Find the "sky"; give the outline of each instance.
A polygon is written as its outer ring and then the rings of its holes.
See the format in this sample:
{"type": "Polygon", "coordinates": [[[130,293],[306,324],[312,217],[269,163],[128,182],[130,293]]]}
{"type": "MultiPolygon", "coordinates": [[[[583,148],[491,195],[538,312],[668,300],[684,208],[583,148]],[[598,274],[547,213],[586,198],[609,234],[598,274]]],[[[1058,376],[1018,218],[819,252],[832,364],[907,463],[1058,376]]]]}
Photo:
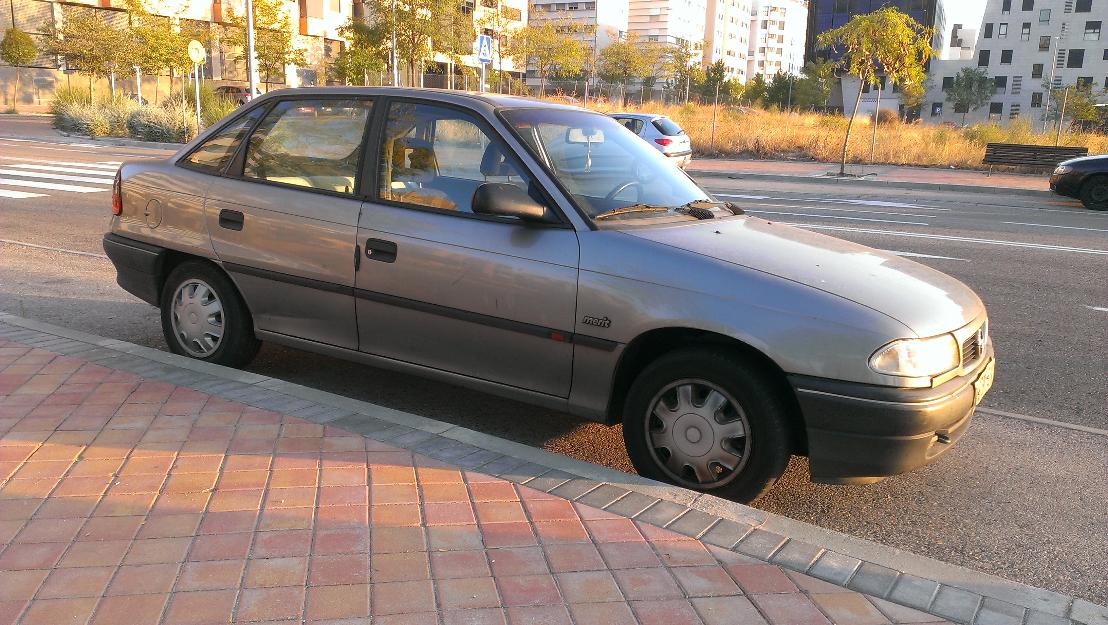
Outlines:
{"type": "Polygon", "coordinates": [[[986,0],[956,0],[945,2],[944,7],[947,18],[946,20],[948,25],[959,23],[968,28],[979,28],[986,4],[986,0]]]}

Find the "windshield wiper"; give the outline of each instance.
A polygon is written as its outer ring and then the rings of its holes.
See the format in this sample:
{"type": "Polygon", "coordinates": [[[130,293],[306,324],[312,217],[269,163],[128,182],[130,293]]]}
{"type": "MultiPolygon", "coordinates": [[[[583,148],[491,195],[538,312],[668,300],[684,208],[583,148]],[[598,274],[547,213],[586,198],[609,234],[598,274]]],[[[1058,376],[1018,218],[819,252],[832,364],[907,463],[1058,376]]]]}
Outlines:
{"type": "Polygon", "coordinates": [[[600,220],[615,216],[633,213],[650,212],[667,212],[671,210],[669,207],[645,204],[634,204],[602,212],[592,217],[593,220],[600,220]]]}

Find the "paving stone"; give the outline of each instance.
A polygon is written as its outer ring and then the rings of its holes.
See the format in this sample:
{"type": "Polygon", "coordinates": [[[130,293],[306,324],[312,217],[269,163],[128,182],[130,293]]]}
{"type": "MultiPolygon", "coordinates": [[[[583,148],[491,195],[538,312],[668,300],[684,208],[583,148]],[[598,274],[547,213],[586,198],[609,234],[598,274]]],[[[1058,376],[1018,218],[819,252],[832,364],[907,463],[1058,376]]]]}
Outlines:
{"type": "Polygon", "coordinates": [[[1097,605],[1083,599],[1078,598],[1073,601],[1070,612],[1070,618],[1074,621],[1088,625],[1108,625],[1108,607],[1097,605]]]}
{"type": "Polygon", "coordinates": [[[901,574],[888,597],[888,599],[899,604],[925,611],[931,603],[938,589],[938,583],[931,580],[927,580],[910,574],[901,574]]]}
{"type": "Polygon", "coordinates": [[[787,539],[779,534],[756,528],[735,546],[734,550],[763,561],[768,561],[787,539]]]}
{"type": "Polygon", "coordinates": [[[658,500],[656,503],[645,510],[634,518],[638,521],[664,527],[670,523],[679,515],[686,511],[688,507],[666,500],[658,500]]]}
{"type": "Polygon", "coordinates": [[[734,521],[729,519],[722,519],[709,529],[701,538],[704,542],[728,549],[730,549],[747,535],[755,529],[751,525],[734,521]]]}
{"type": "Polygon", "coordinates": [[[773,563],[795,571],[803,572],[807,571],[823,552],[823,549],[802,541],[790,540],[772,558],[773,563]]]}
{"type": "Polygon", "coordinates": [[[604,508],[608,512],[626,517],[633,518],[659,500],[633,491],[628,491],[626,495],[612,502],[604,508]]]}
{"type": "Polygon", "coordinates": [[[549,492],[555,488],[575,477],[571,474],[556,470],[552,470],[529,481],[527,486],[531,488],[545,492],[549,492]]]}
{"type": "Polygon", "coordinates": [[[696,538],[712,527],[718,521],[718,517],[696,510],[691,509],[679,517],[666,526],[666,528],[683,535],[696,538]]]}
{"type": "Polygon", "coordinates": [[[912,624],[937,623],[944,621],[943,617],[934,615],[895,603],[874,597],[867,597],[892,623],[903,624],[912,624]]]}
{"type": "Polygon", "coordinates": [[[572,501],[600,486],[599,482],[582,478],[574,478],[567,481],[550,491],[550,494],[565,498],[572,501]]]}
{"type": "Polygon", "coordinates": [[[900,574],[899,572],[882,566],[864,561],[848,584],[848,588],[881,598],[886,598],[900,574]]]}
{"type": "Polygon", "coordinates": [[[811,576],[838,585],[845,586],[861,565],[861,560],[831,551],[825,551],[811,568],[806,573],[811,576]]]}
{"type": "Polygon", "coordinates": [[[1027,625],[1074,625],[1070,619],[1036,610],[1029,609],[1025,617],[1024,624],[1027,625]]]}
{"type": "Polygon", "coordinates": [[[974,620],[974,625],[1022,625],[1026,608],[992,598],[987,597],[983,600],[974,620]]]}
{"type": "Polygon", "coordinates": [[[550,471],[550,468],[533,462],[528,462],[501,473],[500,472],[499,477],[512,482],[519,483],[526,483],[550,471]]]}
{"type": "Polygon", "coordinates": [[[489,450],[479,450],[475,452],[457,459],[451,463],[462,469],[477,469],[477,468],[504,457],[502,454],[489,450]]]}
{"type": "Polygon", "coordinates": [[[977,612],[982,600],[981,596],[964,590],[945,585],[941,585],[928,611],[956,623],[967,624],[971,622],[977,612]]]}
{"type": "Polygon", "coordinates": [[[580,503],[591,506],[604,509],[628,493],[626,489],[609,484],[604,484],[576,500],[580,503]]]}

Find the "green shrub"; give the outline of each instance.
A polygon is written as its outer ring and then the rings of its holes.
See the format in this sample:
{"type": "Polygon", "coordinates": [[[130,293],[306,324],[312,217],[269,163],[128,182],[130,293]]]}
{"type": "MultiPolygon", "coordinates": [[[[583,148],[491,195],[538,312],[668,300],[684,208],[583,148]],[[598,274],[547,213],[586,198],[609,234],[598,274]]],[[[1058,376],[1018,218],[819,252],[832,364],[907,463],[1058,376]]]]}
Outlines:
{"type": "MultiPolygon", "coordinates": [[[[211,126],[238,108],[237,101],[215,92],[215,87],[209,82],[202,82],[199,95],[200,102],[201,120],[205,127],[211,126]]],[[[196,96],[192,81],[186,81],[181,90],[175,92],[162,102],[162,106],[168,110],[179,109],[184,106],[190,110],[194,110],[196,96]]]]}
{"type": "Polygon", "coordinates": [[[52,104],[52,112],[58,107],[73,104],[91,104],[92,100],[87,89],[61,86],[55,89],[54,93],[55,97],[52,104]]]}
{"type": "Polygon", "coordinates": [[[124,137],[128,136],[127,120],[132,112],[138,108],[138,103],[118,93],[115,97],[104,98],[97,102],[109,124],[108,135],[115,137],[124,137]]]}
{"type": "Polygon", "coordinates": [[[142,106],[131,112],[127,121],[128,132],[131,137],[145,141],[179,143],[184,143],[196,136],[197,131],[194,113],[188,109],[169,109],[157,106],[142,106]]]}
{"type": "Polygon", "coordinates": [[[64,132],[96,137],[108,135],[111,129],[111,123],[103,108],[89,103],[77,102],[54,104],[54,126],[64,132]]]}

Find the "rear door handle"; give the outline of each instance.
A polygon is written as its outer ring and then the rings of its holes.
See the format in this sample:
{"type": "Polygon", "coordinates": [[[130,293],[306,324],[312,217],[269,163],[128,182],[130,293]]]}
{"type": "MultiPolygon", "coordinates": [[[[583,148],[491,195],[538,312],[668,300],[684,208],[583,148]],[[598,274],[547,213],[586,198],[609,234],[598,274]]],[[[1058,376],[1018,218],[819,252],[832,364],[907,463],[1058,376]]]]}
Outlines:
{"type": "Polygon", "coordinates": [[[365,246],[365,254],[367,259],[372,260],[389,263],[395,262],[397,255],[397,246],[394,242],[378,239],[366,239],[365,246]]]}
{"type": "Polygon", "coordinates": [[[219,214],[219,225],[223,228],[238,231],[243,230],[244,220],[244,215],[242,212],[228,209],[222,209],[219,214]]]}

